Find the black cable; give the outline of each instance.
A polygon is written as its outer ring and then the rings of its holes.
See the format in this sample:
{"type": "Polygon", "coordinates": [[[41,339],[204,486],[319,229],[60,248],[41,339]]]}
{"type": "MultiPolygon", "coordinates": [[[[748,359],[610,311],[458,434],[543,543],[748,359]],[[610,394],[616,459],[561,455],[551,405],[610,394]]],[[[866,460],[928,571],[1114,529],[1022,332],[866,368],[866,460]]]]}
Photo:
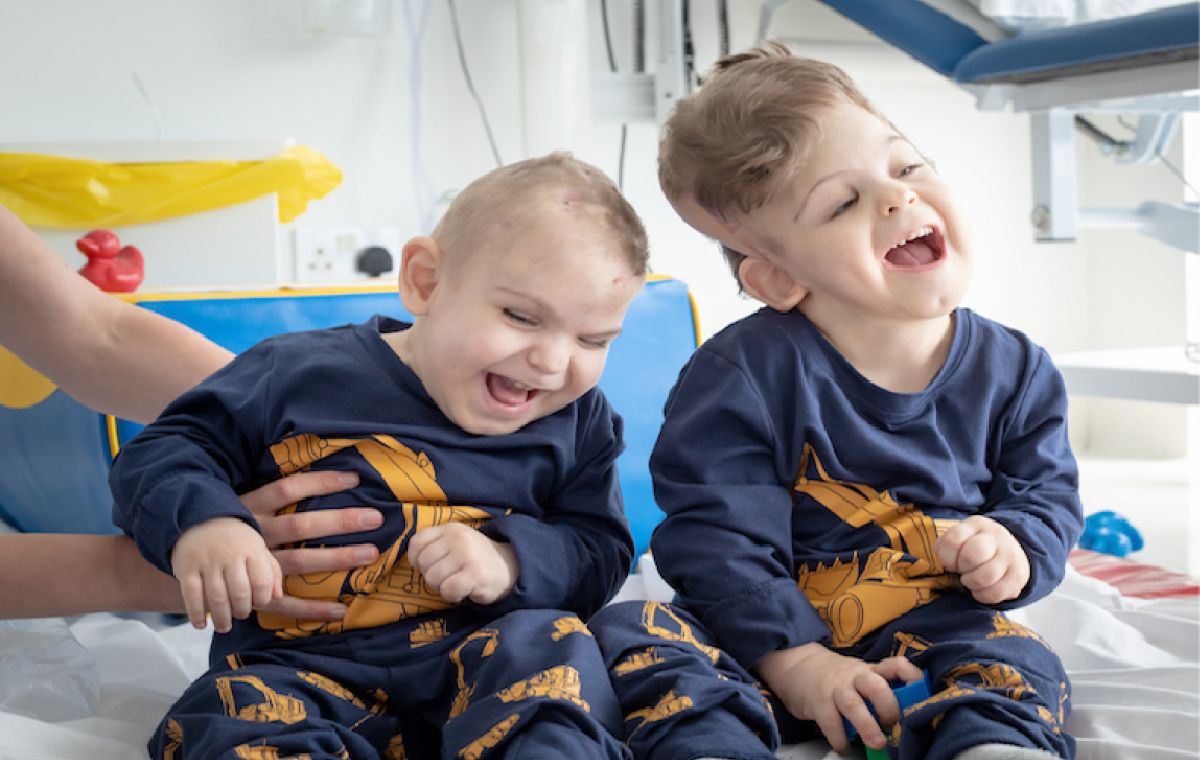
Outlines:
{"type": "Polygon", "coordinates": [[[634,59],[633,70],[637,73],[645,72],[646,10],[644,0],[634,0],[633,5],[634,40],[634,59]]]}
{"type": "Polygon", "coordinates": [[[1132,141],[1118,139],[1103,130],[1096,124],[1089,119],[1080,115],[1076,115],[1074,119],[1076,127],[1085,133],[1094,140],[1109,147],[1117,149],[1131,145],[1132,141]]]}
{"type": "MultiPolygon", "coordinates": [[[[607,55],[610,71],[614,73],[618,71],[611,38],[607,0],[601,0],[600,8],[602,19],[602,25],[607,55]]],[[[627,123],[622,123],[621,128],[620,144],[618,162],[618,190],[623,191],[627,133],[627,123]]]]}
{"type": "Polygon", "coordinates": [[[684,64],[688,88],[702,84],[700,77],[697,74],[694,66],[695,56],[690,19],[690,0],[684,0],[682,6],[682,22],[683,52],[684,64]]]}
{"type": "Polygon", "coordinates": [[[722,58],[730,53],[730,47],[728,13],[727,0],[718,0],[717,7],[717,21],[719,50],[719,54],[722,58]]]}
{"type": "MultiPolygon", "coordinates": [[[[1156,156],[1187,188],[1191,190],[1193,194],[1200,195],[1196,188],[1188,181],[1181,170],[1160,151],[1156,149],[1156,156]]],[[[1128,129],[1135,132],[1137,131],[1137,127],[1128,123],[1122,116],[1117,116],[1118,122],[1128,129]]]]}
{"type": "Polygon", "coordinates": [[[604,36],[605,46],[608,61],[611,72],[617,72],[617,67],[614,54],[610,31],[608,8],[607,0],[601,0],[602,27],[604,36]]]}
{"type": "Polygon", "coordinates": [[[466,59],[464,46],[462,41],[455,0],[447,0],[449,8],[451,23],[461,67],[467,87],[475,102],[480,113],[482,121],[497,167],[503,166],[504,164],[497,147],[483,103],[474,86],[466,59]]]}
{"type": "MultiPolygon", "coordinates": [[[[1082,116],[1076,115],[1075,122],[1082,130],[1098,142],[1117,151],[1130,149],[1135,142],[1132,140],[1116,138],[1098,127],[1094,122],[1082,116]]],[[[1155,150],[1155,155],[1170,172],[1195,194],[1200,195],[1197,190],[1188,180],[1180,169],[1159,150],[1155,150]]],[[[1137,127],[1125,121],[1123,117],[1118,116],[1117,120],[1121,125],[1130,130],[1136,132],[1137,127]]]]}
{"type": "Polygon", "coordinates": [[[1184,175],[1181,170],[1160,151],[1156,151],[1156,156],[1169,171],[1177,178],[1195,195],[1200,195],[1196,187],[1191,184],[1184,175]]]}

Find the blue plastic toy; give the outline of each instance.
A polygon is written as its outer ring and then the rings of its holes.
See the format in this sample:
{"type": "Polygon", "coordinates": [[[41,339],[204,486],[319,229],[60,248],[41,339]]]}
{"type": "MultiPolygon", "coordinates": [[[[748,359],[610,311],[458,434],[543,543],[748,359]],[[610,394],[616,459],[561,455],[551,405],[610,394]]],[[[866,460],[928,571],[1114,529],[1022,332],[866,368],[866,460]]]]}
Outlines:
{"type": "Polygon", "coordinates": [[[1133,527],[1125,517],[1112,511],[1101,511],[1089,515],[1085,520],[1084,530],[1078,542],[1080,548],[1122,557],[1142,549],[1144,545],[1143,538],[1137,529],[1133,527]]]}
{"type": "MultiPolygon", "coordinates": [[[[893,692],[898,702],[901,713],[909,707],[930,697],[932,692],[928,673],[923,673],[923,679],[910,683],[901,682],[893,686],[893,692]]],[[[876,750],[866,746],[866,752],[868,760],[886,760],[888,756],[886,750],[876,750]]],[[[843,722],[848,740],[853,741],[858,737],[857,731],[851,723],[844,718],[843,722]]],[[[873,707],[868,701],[868,708],[874,717],[879,718],[873,707]]]]}

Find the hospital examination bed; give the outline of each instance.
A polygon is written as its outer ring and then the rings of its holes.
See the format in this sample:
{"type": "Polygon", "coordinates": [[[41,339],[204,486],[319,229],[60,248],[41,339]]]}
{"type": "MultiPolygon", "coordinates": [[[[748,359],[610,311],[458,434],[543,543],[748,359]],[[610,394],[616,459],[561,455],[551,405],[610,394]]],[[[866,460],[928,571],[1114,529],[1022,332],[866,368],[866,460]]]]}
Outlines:
{"type": "MultiPolygon", "coordinates": [[[[1063,657],[1074,683],[1074,710],[1067,727],[1079,739],[1081,759],[1162,760],[1200,755],[1197,643],[1200,633],[1197,588],[1190,580],[1111,556],[1077,552],[1062,588],[1017,616],[1046,637],[1063,657]]],[[[7,760],[119,760],[144,756],[144,743],[173,700],[205,669],[209,632],[167,623],[162,616],[94,614],[77,618],[0,622],[0,758],[7,760]]],[[[137,431],[133,425],[97,416],[55,390],[39,403],[18,410],[0,405],[0,455],[11,464],[24,451],[22,467],[0,467],[0,507],[7,521],[26,529],[112,531],[103,476],[113,449],[137,431]],[[58,436],[31,441],[52,420],[58,436]],[[15,434],[26,437],[24,449],[11,439],[15,434]]],[[[675,279],[656,278],[632,305],[623,335],[614,346],[601,384],[627,422],[628,447],[620,462],[624,494],[639,552],[644,551],[659,513],[652,500],[647,462],[667,392],[698,339],[694,311],[686,286],[675,279]]],[[[234,350],[270,333],[359,320],[374,312],[402,315],[393,289],[377,288],[340,292],[140,296],[142,305],[191,324],[234,350]]],[[[670,592],[646,557],[620,593],[622,598],[669,598],[670,592]]],[[[778,756],[798,760],[827,757],[828,746],[812,743],[784,748],[778,756]]]]}
{"type": "MultiPolygon", "coordinates": [[[[1081,114],[1110,113],[1137,116],[1137,134],[1112,152],[1115,162],[1130,165],[1157,161],[1178,127],[1181,113],[1200,110],[1200,3],[1192,1],[1163,6],[1162,0],[1072,0],[1068,3],[1006,0],[820,0],[824,4],[974,95],[979,110],[1024,112],[1030,115],[1033,206],[1030,215],[1037,241],[1074,241],[1078,227],[1131,227],[1180,250],[1197,253],[1200,219],[1198,205],[1147,201],[1132,209],[1080,209],[1078,203],[1075,137],[1081,114]],[[1072,6],[1086,21],[1036,26],[1038,14],[1072,6]],[[1031,14],[1019,19],[984,15],[988,8],[1031,14]]],[[[773,11],[789,0],[765,0],[760,17],[759,37],[767,35],[773,11]]]]}

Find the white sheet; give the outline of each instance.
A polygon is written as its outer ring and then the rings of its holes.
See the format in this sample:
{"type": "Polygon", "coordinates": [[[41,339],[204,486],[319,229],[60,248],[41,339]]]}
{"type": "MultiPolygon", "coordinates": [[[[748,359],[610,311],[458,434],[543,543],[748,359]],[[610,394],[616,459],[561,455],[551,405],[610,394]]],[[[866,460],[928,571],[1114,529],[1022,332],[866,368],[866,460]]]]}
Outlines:
{"type": "Polygon", "coordinates": [[[1014,33],[1134,15],[1181,3],[1185,0],[969,0],[982,14],[991,18],[1005,28],[1014,33]]]}
{"type": "MultiPolygon", "coordinates": [[[[145,756],[145,742],[176,696],[205,668],[208,635],[185,626],[162,628],[142,620],[99,614],[68,620],[0,622],[0,757],[4,760],[126,760],[145,756]]],[[[1018,614],[1019,619],[1045,636],[1064,659],[1074,686],[1074,711],[1067,727],[1078,740],[1080,760],[1169,760],[1200,757],[1200,604],[1194,599],[1139,600],[1121,597],[1111,586],[1071,571],[1059,591],[1018,614]]],[[[622,598],[663,597],[667,588],[635,574],[622,592],[622,598]]],[[[789,760],[837,758],[819,743],[786,747],[778,756],[789,760]]]]}

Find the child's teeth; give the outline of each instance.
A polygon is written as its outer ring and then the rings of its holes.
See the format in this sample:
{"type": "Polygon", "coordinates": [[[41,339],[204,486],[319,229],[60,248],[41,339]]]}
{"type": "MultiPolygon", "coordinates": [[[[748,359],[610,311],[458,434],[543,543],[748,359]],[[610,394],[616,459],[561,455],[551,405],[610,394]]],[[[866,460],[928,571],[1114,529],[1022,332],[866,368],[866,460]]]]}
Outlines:
{"type": "Polygon", "coordinates": [[[897,243],[895,247],[899,247],[904,245],[914,239],[920,238],[932,233],[932,227],[924,227],[912,233],[906,238],[897,243]]]}

